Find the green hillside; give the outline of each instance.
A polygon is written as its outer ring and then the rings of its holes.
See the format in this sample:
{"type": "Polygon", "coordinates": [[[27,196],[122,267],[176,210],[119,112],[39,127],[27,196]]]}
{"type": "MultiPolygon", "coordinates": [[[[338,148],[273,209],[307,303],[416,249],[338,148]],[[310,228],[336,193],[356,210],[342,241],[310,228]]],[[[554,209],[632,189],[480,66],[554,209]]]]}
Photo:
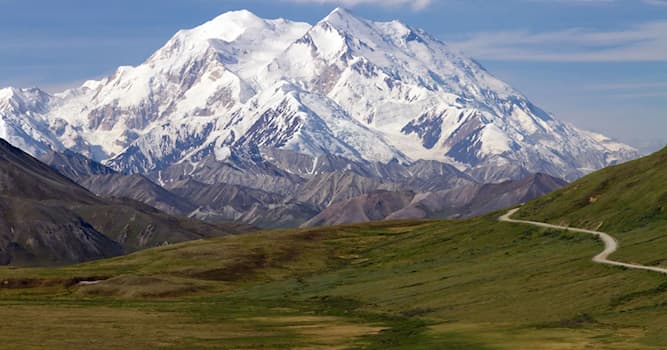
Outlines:
{"type": "Polygon", "coordinates": [[[647,265],[667,265],[667,148],[641,159],[599,171],[581,179],[564,188],[529,203],[523,207],[515,217],[526,219],[600,230],[611,234],[619,239],[622,248],[612,257],[615,259],[635,262],[647,265]]]}
{"type": "Polygon", "coordinates": [[[624,270],[590,263],[590,258],[600,250],[600,243],[588,236],[497,222],[495,215],[465,221],[395,222],[317,229],[268,232],[192,242],[139,252],[133,255],[59,269],[0,269],[0,307],[8,321],[0,325],[0,349],[68,349],[72,348],[123,349],[412,349],[654,349],[667,347],[667,290],[664,276],[648,272],[624,270]],[[79,280],[106,280],[96,285],[78,285],[79,280]]]}

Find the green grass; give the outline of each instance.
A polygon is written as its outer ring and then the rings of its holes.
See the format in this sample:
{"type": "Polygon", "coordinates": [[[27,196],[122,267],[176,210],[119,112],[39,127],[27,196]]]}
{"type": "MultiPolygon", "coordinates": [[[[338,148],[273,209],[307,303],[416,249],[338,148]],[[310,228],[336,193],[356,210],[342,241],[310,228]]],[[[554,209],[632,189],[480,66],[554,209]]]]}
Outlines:
{"type": "Polygon", "coordinates": [[[615,259],[649,265],[658,265],[667,266],[667,196],[667,148],[650,156],[618,166],[607,168],[592,174],[560,190],[526,204],[514,217],[519,218],[596,229],[612,234],[619,239],[622,248],[612,257],[615,259]]]}
{"type": "Polygon", "coordinates": [[[135,349],[155,348],[168,349],[479,349],[657,349],[667,347],[667,337],[663,331],[667,324],[667,292],[663,275],[602,266],[589,261],[601,249],[599,242],[589,236],[497,222],[496,215],[462,221],[392,222],[317,229],[273,231],[185,243],[140,252],[128,256],[69,267],[42,269],[0,268],[0,308],[8,321],[0,324],[0,348],[25,349],[114,348],[135,349]],[[105,279],[104,283],[87,286],[76,285],[77,280],[105,279]]]}

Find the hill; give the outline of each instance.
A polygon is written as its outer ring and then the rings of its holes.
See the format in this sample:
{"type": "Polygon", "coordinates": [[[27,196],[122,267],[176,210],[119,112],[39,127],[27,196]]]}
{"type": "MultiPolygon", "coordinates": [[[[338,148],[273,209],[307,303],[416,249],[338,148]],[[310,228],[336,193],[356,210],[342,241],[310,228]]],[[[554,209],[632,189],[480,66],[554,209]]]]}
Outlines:
{"type": "Polygon", "coordinates": [[[232,224],[208,224],[184,218],[171,217],[149,206],[130,200],[98,197],[29,155],[0,139],[0,265],[57,265],[111,257],[159,245],[240,232],[248,227],[232,224]]]}
{"type": "Polygon", "coordinates": [[[520,180],[512,180],[497,184],[478,184],[474,183],[462,185],[450,190],[419,193],[391,191],[377,191],[335,203],[305,223],[303,227],[347,224],[390,219],[414,219],[464,217],[470,217],[484,214],[525,202],[555,190],[565,185],[565,181],[543,174],[536,174],[520,180]]]}
{"type": "Polygon", "coordinates": [[[667,249],[667,240],[664,234],[667,227],[667,148],[649,156],[620,165],[607,168],[585,177],[561,189],[526,204],[514,217],[519,218],[584,228],[595,229],[613,234],[619,241],[621,248],[614,258],[649,265],[667,266],[667,257],[664,253],[667,249]]]}
{"type": "Polygon", "coordinates": [[[59,173],[52,170],[46,165],[28,155],[0,138],[0,194],[4,196],[19,197],[24,199],[39,200],[58,199],[75,201],[83,203],[95,203],[99,200],[91,193],[77,185],[69,179],[59,173]]]}

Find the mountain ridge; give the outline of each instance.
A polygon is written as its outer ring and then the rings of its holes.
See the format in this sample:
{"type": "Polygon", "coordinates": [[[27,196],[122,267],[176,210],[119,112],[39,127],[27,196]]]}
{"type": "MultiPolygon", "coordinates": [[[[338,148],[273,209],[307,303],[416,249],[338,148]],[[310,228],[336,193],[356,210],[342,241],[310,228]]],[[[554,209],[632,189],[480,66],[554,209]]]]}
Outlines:
{"type": "MultiPolygon", "coordinates": [[[[326,159],[293,158],[289,152],[272,152],[271,157],[279,163],[291,161],[291,168],[299,174],[305,170],[312,175],[306,179],[293,175],[293,183],[286,179],[279,191],[272,191],[265,179],[250,188],[234,182],[232,176],[221,182],[202,182],[190,176],[161,185],[143,175],[116,173],[98,163],[72,152],[49,154],[43,160],[55,170],[60,171],[85,188],[99,196],[126,198],[144,203],[172,215],[191,217],[210,222],[235,221],[265,228],[297,227],[315,220],[324,225],[331,222],[317,218],[340,215],[347,217],[347,203],[358,203],[372,197],[400,197],[407,193],[414,200],[383,215],[357,216],[360,220],[443,218],[478,215],[506,206],[511,206],[559,188],[565,182],[542,174],[528,176],[520,180],[497,184],[480,184],[450,166],[433,161],[420,161],[407,168],[400,166],[372,167],[344,162],[344,168],[336,164],[340,159],[330,157],[326,159]],[[333,166],[337,171],[313,172],[320,163],[327,169],[333,166]],[[406,180],[404,172],[408,172],[412,178],[406,180]],[[330,214],[338,209],[342,213],[330,214]],[[479,193],[487,193],[483,199],[479,193]]],[[[236,166],[242,166],[243,160],[239,159],[234,165],[210,169],[211,176],[219,176],[236,166]]],[[[340,223],[350,221],[344,218],[340,223]]]]}
{"type": "Polygon", "coordinates": [[[354,224],[368,221],[443,218],[463,218],[481,215],[531,200],[558,189],[566,185],[565,181],[543,174],[534,174],[523,179],[494,184],[480,184],[474,183],[462,185],[448,190],[425,192],[421,192],[380,189],[339,201],[321,211],[318,215],[305,222],[302,227],[339,225],[344,224],[354,224]]]}

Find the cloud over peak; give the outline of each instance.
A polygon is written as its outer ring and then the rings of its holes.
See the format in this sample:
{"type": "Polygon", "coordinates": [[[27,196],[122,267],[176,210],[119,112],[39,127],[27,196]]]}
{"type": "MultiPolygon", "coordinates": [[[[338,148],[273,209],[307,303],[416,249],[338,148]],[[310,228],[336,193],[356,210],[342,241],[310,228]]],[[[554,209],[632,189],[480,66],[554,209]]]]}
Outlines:
{"type": "Polygon", "coordinates": [[[552,32],[537,32],[515,31],[477,33],[472,34],[464,40],[449,43],[453,46],[476,58],[492,60],[511,61],[549,61],[572,62],[627,62],[656,61],[663,62],[667,61],[667,21],[655,21],[638,24],[623,30],[597,31],[580,28],[574,28],[552,32]]]}

